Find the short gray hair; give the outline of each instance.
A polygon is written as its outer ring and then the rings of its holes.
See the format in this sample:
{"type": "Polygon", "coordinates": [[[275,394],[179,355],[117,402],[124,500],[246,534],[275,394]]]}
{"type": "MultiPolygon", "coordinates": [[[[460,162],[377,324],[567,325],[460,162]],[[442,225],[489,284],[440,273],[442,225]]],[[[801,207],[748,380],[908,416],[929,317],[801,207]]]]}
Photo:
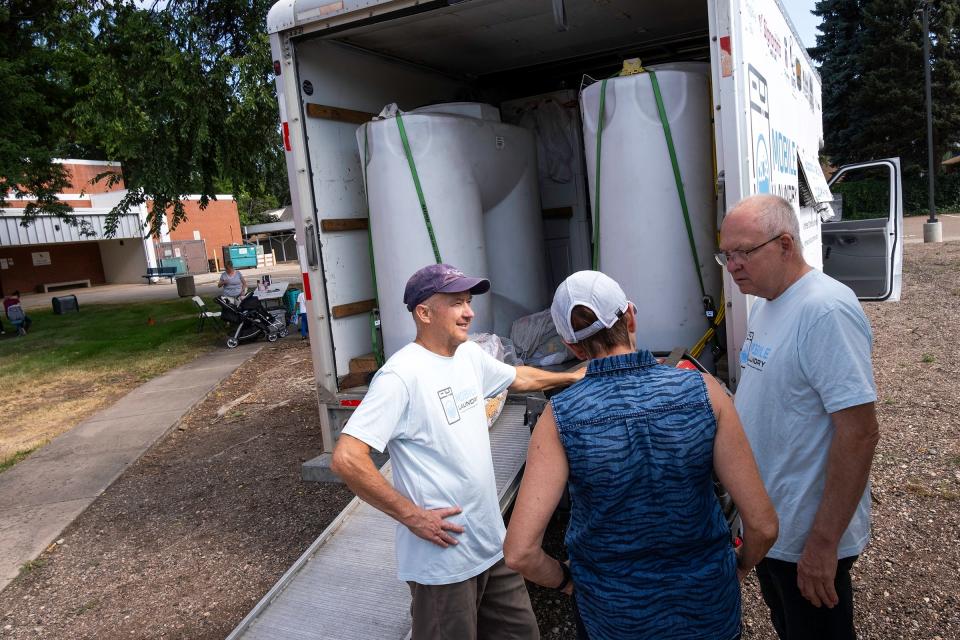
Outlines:
{"type": "Polygon", "coordinates": [[[788,234],[792,236],[795,243],[800,244],[800,228],[799,221],[791,204],[783,198],[778,196],[766,196],[760,204],[758,221],[761,228],[769,238],[781,234],[788,234]]]}

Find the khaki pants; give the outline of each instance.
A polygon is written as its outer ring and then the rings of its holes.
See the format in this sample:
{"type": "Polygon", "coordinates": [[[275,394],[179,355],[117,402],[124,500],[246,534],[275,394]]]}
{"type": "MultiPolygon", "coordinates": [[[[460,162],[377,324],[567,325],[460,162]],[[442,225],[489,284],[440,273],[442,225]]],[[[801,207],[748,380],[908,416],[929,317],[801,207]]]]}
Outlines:
{"type": "Polygon", "coordinates": [[[408,581],[412,596],[411,611],[413,619],[412,640],[539,640],[539,631],[523,578],[508,568],[502,560],[477,576],[458,583],[442,585],[425,585],[408,581]]]}

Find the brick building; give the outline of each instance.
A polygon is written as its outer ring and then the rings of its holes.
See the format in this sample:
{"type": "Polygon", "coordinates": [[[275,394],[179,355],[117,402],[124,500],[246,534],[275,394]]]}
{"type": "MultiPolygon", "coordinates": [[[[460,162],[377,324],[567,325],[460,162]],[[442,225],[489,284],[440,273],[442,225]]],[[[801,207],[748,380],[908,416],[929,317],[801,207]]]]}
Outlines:
{"type": "MultiPolygon", "coordinates": [[[[205,252],[208,260],[216,259],[222,263],[221,247],[242,242],[241,227],[236,203],[231,195],[216,195],[216,200],[210,199],[206,209],[200,210],[199,196],[191,196],[183,203],[188,217],[174,229],[168,229],[169,242],[203,240],[205,245],[205,252]]],[[[167,213],[168,226],[172,219],[172,212],[167,213]]]]}
{"type": "Polygon", "coordinates": [[[108,213],[126,193],[122,180],[109,187],[102,181],[96,184],[89,183],[95,176],[105,172],[121,172],[119,163],[100,161],[62,160],[72,177],[69,191],[60,195],[60,199],[74,207],[74,217],[89,233],[54,217],[42,216],[26,227],[22,226],[22,210],[30,200],[8,196],[6,208],[0,209],[0,296],[16,290],[24,292],[90,285],[124,283],[143,283],[147,268],[169,263],[180,264],[181,247],[199,249],[200,259],[193,263],[191,273],[207,271],[207,259],[219,254],[222,245],[241,241],[239,218],[232,196],[220,195],[204,211],[199,210],[199,196],[189,196],[184,203],[189,217],[172,232],[164,226],[160,238],[144,237],[149,202],[120,218],[115,236],[105,238],[105,223],[108,213]]]}

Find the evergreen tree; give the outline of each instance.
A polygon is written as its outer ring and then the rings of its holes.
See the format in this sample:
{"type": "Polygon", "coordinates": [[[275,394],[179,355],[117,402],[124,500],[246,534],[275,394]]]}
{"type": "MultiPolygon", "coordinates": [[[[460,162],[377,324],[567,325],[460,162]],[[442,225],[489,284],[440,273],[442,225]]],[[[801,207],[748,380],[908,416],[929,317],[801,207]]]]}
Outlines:
{"type": "Polygon", "coordinates": [[[852,117],[853,89],[862,77],[862,70],[859,64],[859,56],[863,25],[862,0],[818,0],[813,13],[822,19],[816,47],[810,50],[811,57],[820,62],[819,72],[822,80],[822,97],[825,145],[825,152],[839,164],[844,160],[843,150],[849,148],[851,136],[855,133],[856,123],[852,117]]]}
{"type": "Polygon", "coordinates": [[[27,205],[26,214],[31,216],[44,213],[65,216],[70,210],[55,197],[70,183],[61,165],[51,160],[71,153],[69,123],[63,116],[72,104],[75,74],[83,72],[62,44],[80,33],[89,32],[88,18],[79,3],[66,0],[11,0],[0,3],[0,84],[7,88],[0,105],[0,206],[4,205],[9,196],[34,196],[37,202],[27,205]]]}
{"type": "Polygon", "coordinates": [[[933,41],[931,51],[933,68],[932,79],[932,103],[934,127],[934,158],[938,169],[941,160],[958,152],[960,143],[960,0],[942,0],[931,6],[930,21],[933,41]]]}
{"type": "MultiPolygon", "coordinates": [[[[927,150],[924,93],[923,36],[917,0],[821,0],[813,13],[823,18],[818,44],[810,53],[821,63],[824,104],[825,152],[834,164],[896,156],[900,156],[905,173],[915,174],[926,169],[927,150]]],[[[935,158],[941,158],[944,151],[954,148],[960,140],[960,69],[958,19],[960,0],[943,0],[930,6],[932,86],[934,110],[935,158]]]]}

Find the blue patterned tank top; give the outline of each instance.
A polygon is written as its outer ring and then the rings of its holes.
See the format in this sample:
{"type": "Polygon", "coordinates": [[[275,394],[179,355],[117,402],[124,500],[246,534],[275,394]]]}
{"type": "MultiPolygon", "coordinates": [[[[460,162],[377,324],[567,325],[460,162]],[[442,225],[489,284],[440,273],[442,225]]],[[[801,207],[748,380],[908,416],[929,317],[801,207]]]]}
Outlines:
{"type": "Polygon", "coordinates": [[[621,639],[728,640],[740,633],[740,593],[729,530],[713,491],[712,479],[714,438],[717,426],[701,374],[659,365],[648,350],[590,361],[585,378],[551,400],[560,438],[568,459],[571,514],[566,540],[578,607],[591,640],[621,639]]]}

